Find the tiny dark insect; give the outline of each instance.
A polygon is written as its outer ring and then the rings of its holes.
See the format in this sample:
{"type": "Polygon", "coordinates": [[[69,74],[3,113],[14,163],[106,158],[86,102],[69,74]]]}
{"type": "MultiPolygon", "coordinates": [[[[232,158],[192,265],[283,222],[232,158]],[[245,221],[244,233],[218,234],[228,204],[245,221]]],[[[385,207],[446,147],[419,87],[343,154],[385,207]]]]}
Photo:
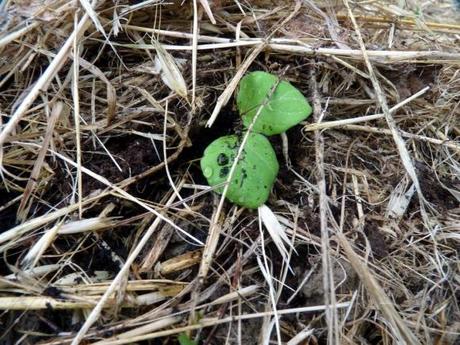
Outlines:
{"type": "Polygon", "coordinates": [[[220,171],[220,177],[223,178],[227,176],[229,172],[229,168],[227,167],[223,167],[220,171]]]}
{"type": "Polygon", "coordinates": [[[229,162],[228,156],[223,153],[220,153],[217,158],[217,161],[218,165],[223,166],[227,165],[229,162]]]}

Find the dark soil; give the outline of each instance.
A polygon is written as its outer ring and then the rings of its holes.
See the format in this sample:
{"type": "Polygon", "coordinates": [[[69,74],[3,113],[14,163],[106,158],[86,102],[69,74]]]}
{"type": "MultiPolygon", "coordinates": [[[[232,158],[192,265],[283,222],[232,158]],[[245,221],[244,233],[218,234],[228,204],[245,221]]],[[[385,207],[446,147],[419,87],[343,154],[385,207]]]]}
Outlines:
{"type": "Polygon", "coordinates": [[[383,233],[379,229],[376,223],[368,222],[364,228],[364,232],[368,241],[369,241],[374,259],[379,260],[385,258],[389,253],[388,245],[386,243],[385,237],[383,233]]]}
{"type": "Polygon", "coordinates": [[[418,171],[418,176],[421,187],[424,195],[427,200],[432,203],[441,210],[447,210],[455,208],[459,205],[457,200],[454,195],[447,190],[442,185],[456,189],[451,184],[460,182],[460,178],[458,176],[456,181],[450,181],[444,178],[440,181],[433,173],[433,169],[432,169],[421,162],[416,162],[416,167],[418,171]]]}
{"type": "MultiPolygon", "coordinates": [[[[0,212],[0,233],[1,233],[13,227],[16,223],[16,215],[19,204],[15,202],[13,205],[1,211],[0,212]]],[[[9,202],[21,194],[13,191],[8,192],[2,188],[0,190],[0,206],[6,205],[9,202]]]]}
{"type": "MultiPolygon", "coordinates": [[[[105,145],[122,170],[120,171],[111,159],[105,155],[86,153],[82,164],[92,171],[106,178],[113,183],[119,182],[125,179],[141,173],[150,167],[156,165],[162,161],[163,143],[157,141],[156,144],[160,157],[156,152],[152,142],[148,139],[133,135],[129,135],[116,138],[110,138],[105,145]]],[[[98,188],[105,188],[106,186],[86,175],[85,174],[84,183],[86,194],[98,188]]]]}

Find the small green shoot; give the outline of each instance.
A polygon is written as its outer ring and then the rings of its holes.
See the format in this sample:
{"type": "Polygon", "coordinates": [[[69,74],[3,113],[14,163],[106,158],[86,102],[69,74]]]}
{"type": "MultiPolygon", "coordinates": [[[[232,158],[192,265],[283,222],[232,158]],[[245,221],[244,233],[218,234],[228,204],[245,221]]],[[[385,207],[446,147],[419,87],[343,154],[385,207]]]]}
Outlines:
{"type": "MultiPolygon", "coordinates": [[[[253,126],[242,155],[237,165],[226,194],[227,199],[238,205],[254,209],[264,204],[268,198],[279,169],[279,165],[273,148],[268,140],[263,134],[268,136],[282,133],[306,119],[312,112],[312,108],[301,92],[285,80],[278,83],[278,77],[262,71],[257,71],[249,74],[240,81],[236,102],[245,127],[249,127],[258,112],[258,117],[253,126]]],[[[237,135],[231,135],[218,138],[207,147],[201,160],[201,169],[210,186],[215,186],[226,182],[240,145],[241,141],[237,135]]],[[[225,188],[221,186],[215,190],[221,194],[225,188]]]]}
{"type": "Polygon", "coordinates": [[[178,337],[179,344],[182,345],[197,345],[197,343],[195,341],[191,340],[187,334],[183,333],[181,333],[178,337]]]}

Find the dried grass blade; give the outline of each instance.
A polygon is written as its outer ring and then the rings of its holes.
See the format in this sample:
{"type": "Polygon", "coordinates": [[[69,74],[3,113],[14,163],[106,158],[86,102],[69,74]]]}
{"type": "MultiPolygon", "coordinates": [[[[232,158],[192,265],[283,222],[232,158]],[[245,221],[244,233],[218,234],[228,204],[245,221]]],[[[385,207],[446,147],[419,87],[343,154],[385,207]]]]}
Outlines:
{"type": "Polygon", "coordinates": [[[3,278],[11,280],[16,279],[20,281],[24,278],[29,279],[38,278],[49,273],[57,270],[63,266],[62,264],[49,264],[51,265],[46,265],[35,267],[29,270],[19,271],[17,271],[14,273],[6,276],[3,278]]]}
{"type": "Polygon", "coordinates": [[[171,54],[164,49],[161,43],[155,40],[152,41],[157,53],[156,58],[157,62],[160,64],[161,70],[161,77],[163,81],[170,89],[174,91],[180,96],[187,99],[187,87],[184,79],[180,70],[171,54]]]}
{"type": "Polygon", "coordinates": [[[390,195],[390,199],[387,205],[387,208],[385,213],[385,217],[393,219],[400,220],[405,213],[409,205],[416,190],[414,184],[413,184],[407,189],[409,182],[407,178],[403,178],[394,189],[390,195]]]}
{"type": "MultiPolygon", "coordinates": [[[[259,220],[259,231],[260,229],[262,244],[261,242],[262,255],[262,259],[259,255],[256,256],[259,268],[262,273],[269,288],[269,295],[268,297],[270,301],[272,309],[274,313],[274,317],[269,322],[276,326],[278,344],[281,344],[281,335],[279,321],[279,316],[277,308],[277,302],[275,296],[275,289],[273,285],[273,278],[269,271],[268,261],[265,253],[263,235],[261,225],[259,220]]],[[[267,339],[267,335],[263,333],[263,338],[267,339]]],[[[270,334],[272,327],[268,327],[270,334]]]]}
{"type": "MultiPolygon", "coordinates": [[[[385,114],[379,113],[381,114],[365,115],[351,118],[347,119],[330,121],[310,124],[306,125],[303,129],[305,131],[311,131],[330,128],[345,126],[351,124],[365,122],[385,118],[385,114]]],[[[395,105],[389,109],[389,113],[394,113],[408,103],[427,92],[431,88],[427,86],[414,94],[395,105]]]]}
{"type": "Polygon", "coordinates": [[[285,244],[293,248],[291,242],[286,234],[283,226],[281,225],[276,216],[271,210],[270,208],[265,205],[263,205],[258,208],[260,219],[261,219],[271,238],[278,249],[284,260],[287,261],[288,257],[288,251],[285,246],[285,244]]]}
{"type": "Polygon", "coordinates": [[[96,7],[97,1],[98,0],[93,0],[92,4],[90,4],[88,0],[79,0],[80,3],[88,15],[90,17],[96,28],[96,29],[104,35],[104,37],[108,37],[107,36],[103,27],[100,21],[97,14],[94,10],[95,5],[96,7]]]}
{"type": "MultiPolygon", "coordinates": [[[[1,253],[14,243],[15,238],[42,226],[61,217],[73,212],[78,209],[78,204],[72,204],[72,205],[62,208],[48,214],[34,218],[26,222],[8,230],[0,234],[0,244],[7,242],[10,242],[0,247],[0,253],[1,253]]],[[[102,195],[87,199],[83,202],[85,204],[93,202],[99,199],[102,195]]]]}
{"type": "MultiPolygon", "coordinates": [[[[98,318],[103,308],[110,296],[114,294],[119,285],[124,279],[132,264],[154,232],[164,217],[158,214],[159,217],[156,218],[137,245],[130,254],[121,270],[119,272],[96,305],[72,341],[71,345],[78,345],[84,337],[91,326],[98,318]]],[[[176,196],[174,193],[165,204],[169,205],[173,203],[176,196]]]]}
{"type": "Polygon", "coordinates": [[[68,54],[72,46],[74,39],[79,39],[89,26],[89,17],[86,13],[80,21],[76,29],[72,33],[62,47],[59,52],[45,71],[35,83],[21,103],[16,109],[3,129],[0,133],[0,148],[4,144],[9,134],[10,134],[40,93],[46,91],[50,82],[63,66],[67,59],[68,54]]]}
{"type": "Polygon", "coordinates": [[[228,101],[233,94],[240,80],[249,67],[259,54],[265,47],[265,43],[262,43],[257,46],[245,60],[241,65],[237,72],[226,88],[219,97],[214,108],[213,112],[210,117],[206,124],[207,127],[211,127],[219,114],[222,107],[226,105],[228,101]]]}
{"type": "Polygon", "coordinates": [[[21,201],[17,212],[17,216],[18,220],[23,221],[26,219],[29,209],[27,206],[29,199],[31,195],[35,190],[40,173],[45,157],[47,150],[51,140],[56,122],[59,117],[62,113],[64,108],[64,102],[57,102],[53,107],[51,113],[43,142],[42,144],[28,181],[23,193],[21,201]]]}
{"type": "MultiPolygon", "coordinates": [[[[314,139],[315,145],[316,179],[319,192],[319,212],[321,236],[321,251],[322,273],[322,279],[324,291],[324,299],[327,306],[326,311],[326,320],[328,328],[327,338],[329,343],[339,345],[338,315],[336,305],[335,282],[333,276],[331,258],[330,241],[328,225],[328,201],[326,189],[326,179],[324,161],[324,138],[320,131],[316,130],[314,139]]],[[[310,88],[313,95],[313,115],[316,123],[321,123],[324,114],[321,106],[321,102],[316,77],[316,69],[312,68],[310,78],[310,88]]]]}
{"type": "MultiPolygon", "coordinates": [[[[73,104],[74,126],[75,132],[76,154],[77,169],[76,176],[77,192],[78,196],[79,214],[79,218],[81,219],[83,215],[82,201],[83,195],[83,184],[81,168],[82,164],[81,132],[80,125],[80,106],[79,83],[79,77],[80,73],[78,60],[79,56],[79,46],[78,41],[76,36],[74,36],[73,45],[73,54],[75,58],[73,64],[72,73],[72,94],[73,104]]],[[[78,17],[77,13],[75,13],[75,28],[78,26],[77,21],[78,17]]],[[[87,0],[80,0],[85,1],[87,0]]]]}
{"type": "Polygon", "coordinates": [[[155,242],[152,247],[144,258],[142,264],[140,268],[140,272],[150,271],[157,262],[160,257],[168,245],[171,238],[174,232],[174,229],[168,225],[164,225],[160,232],[156,237],[155,242]]]}
{"type": "Polygon", "coordinates": [[[201,261],[202,249],[197,249],[199,250],[191,251],[187,252],[181,255],[176,256],[159,264],[155,267],[155,271],[157,271],[163,276],[180,271],[193,266],[197,264],[201,261]]]}
{"type": "MultiPolygon", "coordinates": [[[[361,49],[363,58],[367,67],[370,78],[376,94],[378,103],[382,109],[388,126],[392,133],[394,141],[399,152],[401,160],[417,191],[419,198],[422,215],[426,216],[423,206],[425,199],[413,164],[408,150],[402,137],[399,131],[395,121],[388,106],[386,98],[382,90],[379,82],[377,78],[373,67],[369,59],[367,50],[357,22],[347,0],[343,0],[356,33],[358,42],[361,49]]],[[[428,222],[425,218],[425,222],[428,223],[428,222]]]]}
{"type": "Polygon", "coordinates": [[[94,305],[94,302],[89,301],[89,298],[86,298],[85,301],[68,300],[62,300],[44,296],[22,296],[20,297],[0,297],[0,310],[42,310],[50,308],[57,310],[70,309],[70,310],[75,309],[89,308],[94,305]]]}
{"type": "Polygon", "coordinates": [[[192,53],[192,112],[194,112],[195,108],[196,86],[197,56],[198,34],[199,36],[198,29],[199,31],[198,20],[198,12],[196,0],[193,0],[193,24],[192,53]]]}
{"type": "Polygon", "coordinates": [[[395,309],[394,304],[388,297],[383,289],[374,277],[373,273],[369,270],[367,266],[363,264],[361,259],[355,252],[349,243],[348,239],[342,233],[338,232],[336,235],[347,256],[353,268],[357,273],[365,287],[367,292],[371,295],[376,302],[377,306],[383,314],[391,327],[389,328],[395,336],[398,344],[421,344],[395,309]]]}
{"type": "Polygon", "coordinates": [[[62,225],[58,232],[59,235],[68,235],[87,232],[90,231],[96,231],[108,228],[113,226],[116,224],[113,219],[102,216],[103,217],[97,217],[79,220],[67,223],[62,225]]]}
{"type": "Polygon", "coordinates": [[[106,114],[107,118],[107,125],[111,124],[115,118],[117,106],[117,98],[116,91],[112,84],[102,71],[96,66],[92,64],[83,58],[79,57],[79,63],[81,67],[87,70],[104,82],[106,84],[106,88],[107,96],[106,95],[107,103],[107,110],[106,114]]]}
{"type": "Polygon", "coordinates": [[[288,341],[286,345],[295,345],[307,343],[308,345],[308,342],[306,342],[306,339],[314,333],[315,329],[311,329],[310,327],[307,327],[301,331],[296,335],[288,341]]]}
{"type": "Polygon", "coordinates": [[[120,340],[130,341],[128,340],[133,337],[140,336],[166,328],[171,326],[181,321],[183,317],[177,316],[171,316],[155,321],[153,321],[145,325],[141,326],[135,328],[108,339],[106,339],[93,343],[93,345],[107,345],[112,344],[113,341],[120,340]]]}
{"type": "Polygon", "coordinates": [[[200,0],[200,2],[205,11],[212,23],[213,24],[215,25],[216,23],[216,21],[214,17],[208,1],[209,0],[200,0]]]}
{"type": "MultiPolygon", "coordinates": [[[[131,344],[135,342],[173,335],[189,331],[196,330],[217,325],[231,323],[240,320],[245,320],[258,319],[267,316],[271,316],[275,314],[274,310],[265,312],[253,313],[249,314],[235,315],[230,316],[219,319],[213,317],[201,319],[198,323],[189,326],[172,328],[146,334],[134,337],[130,337],[127,339],[116,339],[97,344],[99,345],[114,345],[131,344]]],[[[322,305],[318,306],[313,306],[280,310],[278,310],[278,315],[286,315],[298,313],[307,313],[324,311],[327,306],[322,305]]],[[[337,309],[348,308],[350,305],[350,301],[336,304],[337,309]]],[[[53,345],[58,345],[57,343],[53,343],[53,345]]]]}
{"type": "Polygon", "coordinates": [[[57,224],[51,229],[46,231],[44,235],[31,247],[26,255],[22,261],[23,269],[29,269],[33,268],[46,250],[49,247],[56,237],[61,226],[63,222],[57,224]]]}
{"type": "Polygon", "coordinates": [[[216,305],[230,302],[242,297],[246,298],[254,294],[260,287],[261,286],[255,285],[252,285],[245,287],[233,292],[229,293],[218,298],[214,300],[209,304],[213,305],[216,305]]]}
{"type": "Polygon", "coordinates": [[[11,42],[21,37],[26,34],[33,29],[39,26],[40,22],[38,21],[33,22],[33,23],[7,35],[6,35],[0,39],[0,50],[11,42]]]}

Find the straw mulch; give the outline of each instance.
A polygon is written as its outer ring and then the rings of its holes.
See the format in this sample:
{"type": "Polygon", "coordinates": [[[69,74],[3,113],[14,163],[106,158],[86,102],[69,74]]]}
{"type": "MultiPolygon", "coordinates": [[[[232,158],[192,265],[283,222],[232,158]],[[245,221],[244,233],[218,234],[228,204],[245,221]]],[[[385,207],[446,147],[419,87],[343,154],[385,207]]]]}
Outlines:
{"type": "Polygon", "coordinates": [[[191,340],[205,344],[458,344],[460,329],[459,291],[460,193],[460,14],[450,1],[248,1],[4,0],[0,5],[0,129],[0,275],[0,344],[174,344],[191,340]],[[315,111],[309,119],[280,136],[270,137],[280,163],[280,173],[264,210],[247,210],[227,202],[208,187],[198,165],[205,146],[220,136],[244,130],[235,106],[234,93],[241,77],[252,70],[264,70],[291,82],[309,99],[315,111]]]}

